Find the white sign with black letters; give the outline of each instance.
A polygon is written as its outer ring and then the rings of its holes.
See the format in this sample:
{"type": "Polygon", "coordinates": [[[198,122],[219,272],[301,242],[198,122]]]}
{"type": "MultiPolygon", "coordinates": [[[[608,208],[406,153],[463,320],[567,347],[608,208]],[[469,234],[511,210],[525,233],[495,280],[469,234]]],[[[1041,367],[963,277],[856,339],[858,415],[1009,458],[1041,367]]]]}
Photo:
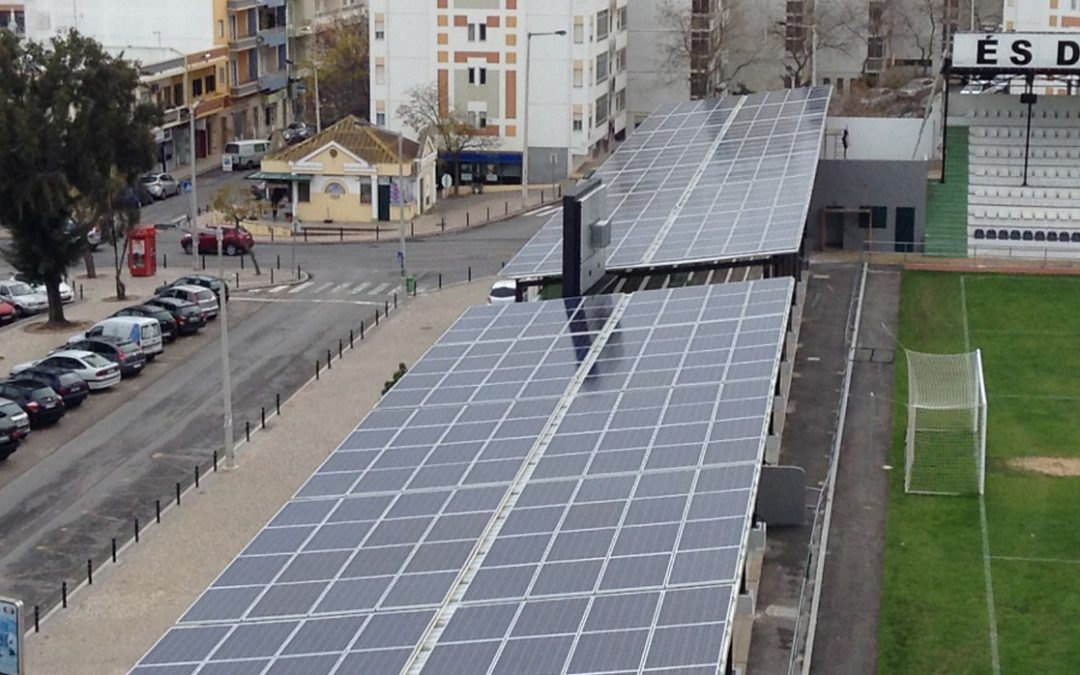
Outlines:
{"type": "Polygon", "coordinates": [[[1080,34],[1062,33],[960,33],[954,36],[953,67],[966,69],[1037,70],[1074,70],[1080,74],[1080,34]]]}

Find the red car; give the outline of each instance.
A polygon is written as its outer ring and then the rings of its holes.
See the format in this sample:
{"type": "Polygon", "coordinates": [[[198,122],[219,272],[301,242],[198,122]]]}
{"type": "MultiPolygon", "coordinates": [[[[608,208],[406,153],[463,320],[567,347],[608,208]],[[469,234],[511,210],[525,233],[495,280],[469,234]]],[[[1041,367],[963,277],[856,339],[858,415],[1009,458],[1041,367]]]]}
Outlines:
{"type": "MultiPolygon", "coordinates": [[[[250,232],[242,227],[223,226],[222,231],[222,250],[225,255],[238,255],[246,253],[254,246],[254,239],[250,232]]],[[[216,255],[218,250],[217,243],[217,229],[198,231],[198,254],[216,255]]],[[[181,240],[181,245],[185,253],[190,254],[192,250],[192,234],[184,234],[181,240]]]]}
{"type": "Polygon", "coordinates": [[[0,325],[5,325],[14,321],[18,317],[17,312],[14,306],[4,301],[0,301],[0,325]]]}

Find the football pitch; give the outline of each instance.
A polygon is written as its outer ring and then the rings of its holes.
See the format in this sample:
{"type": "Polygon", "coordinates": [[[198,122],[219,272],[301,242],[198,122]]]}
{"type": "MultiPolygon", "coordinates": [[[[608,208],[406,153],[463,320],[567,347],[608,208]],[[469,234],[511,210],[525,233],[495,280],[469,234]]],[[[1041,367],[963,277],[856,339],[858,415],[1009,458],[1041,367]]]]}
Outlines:
{"type": "Polygon", "coordinates": [[[985,498],[908,495],[903,492],[904,442],[908,377],[902,349],[897,353],[890,480],[886,533],[885,574],[878,638],[878,671],[886,675],[916,673],[981,674],[1013,673],[1080,674],[1080,442],[1080,277],[1037,277],[949,273],[904,272],[899,337],[902,346],[922,352],[953,353],[981,348],[989,404],[985,498]]]}

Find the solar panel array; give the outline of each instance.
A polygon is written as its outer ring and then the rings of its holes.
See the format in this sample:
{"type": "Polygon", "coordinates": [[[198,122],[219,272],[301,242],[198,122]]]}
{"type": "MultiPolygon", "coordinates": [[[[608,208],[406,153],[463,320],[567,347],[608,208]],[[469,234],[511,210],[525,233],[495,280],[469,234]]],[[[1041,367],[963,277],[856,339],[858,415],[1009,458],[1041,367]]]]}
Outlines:
{"type": "MultiPolygon", "coordinates": [[[[659,108],[637,128],[596,173],[608,187],[612,234],[606,267],[613,270],[743,259],[798,251],[801,242],[814,181],[831,87],[816,87],[678,103],[659,108]]],[[[513,279],[561,275],[562,213],[554,215],[502,272],[513,279]]]]}
{"type": "Polygon", "coordinates": [[[793,284],[789,278],[755,282],[472,308],[417,363],[131,672],[139,675],[394,673],[628,673],[715,672],[726,656],[734,594],[738,582],[793,284]]]}

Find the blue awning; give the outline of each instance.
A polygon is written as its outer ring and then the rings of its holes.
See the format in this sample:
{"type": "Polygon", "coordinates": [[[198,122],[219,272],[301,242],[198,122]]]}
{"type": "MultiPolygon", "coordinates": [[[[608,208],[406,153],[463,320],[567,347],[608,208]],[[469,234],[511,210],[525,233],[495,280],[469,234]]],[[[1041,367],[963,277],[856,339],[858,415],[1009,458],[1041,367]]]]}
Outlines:
{"type": "MultiPolygon", "coordinates": [[[[520,165],[522,160],[522,153],[500,152],[475,152],[464,152],[460,154],[460,161],[467,164],[474,163],[505,164],[513,164],[520,165]]],[[[451,153],[440,153],[440,159],[447,162],[452,162],[456,159],[451,153]]]]}

